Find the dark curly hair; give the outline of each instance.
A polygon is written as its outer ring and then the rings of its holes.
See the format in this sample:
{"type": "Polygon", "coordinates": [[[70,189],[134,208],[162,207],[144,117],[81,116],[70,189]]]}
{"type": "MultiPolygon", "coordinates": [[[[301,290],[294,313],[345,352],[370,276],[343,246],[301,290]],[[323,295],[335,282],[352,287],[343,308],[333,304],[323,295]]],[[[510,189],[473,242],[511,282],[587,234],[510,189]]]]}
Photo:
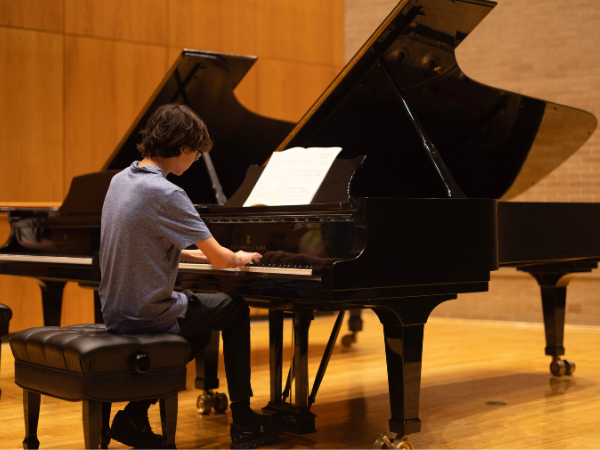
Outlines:
{"type": "Polygon", "coordinates": [[[210,151],[212,143],[205,124],[199,116],[188,106],[173,103],[164,105],[158,108],[149,119],[145,128],[141,131],[142,141],[137,147],[143,157],[154,157],[169,158],[179,156],[182,148],[189,148],[194,151],[204,153],[210,151]]]}

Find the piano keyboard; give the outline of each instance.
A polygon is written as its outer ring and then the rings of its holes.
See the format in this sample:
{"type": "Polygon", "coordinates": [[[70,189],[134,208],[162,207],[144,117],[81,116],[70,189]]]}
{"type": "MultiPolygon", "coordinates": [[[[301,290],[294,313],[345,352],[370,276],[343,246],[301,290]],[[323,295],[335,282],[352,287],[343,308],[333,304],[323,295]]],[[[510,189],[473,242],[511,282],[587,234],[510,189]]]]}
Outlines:
{"type": "MultiPolygon", "coordinates": [[[[206,263],[186,263],[184,262],[179,264],[180,269],[196,271],[250,272],[257,273],[291,275],[312,276],[314,271],[310,268],[278,267],[259,266],[248,266],[224,269],[216,267],[206,263]]],[[[70,264],[87,265],[92,265],[92,257],[64,256],[29,255],[9,254],[0,254],[0,261],[24,262],[70,264]]]]}
{"type": "Polygon", "coordinates": [[[4,254],[0,254],[0,261],[29,262],[49,263],[68,264],[92,265],[92,257],[65,256],[57,256],[35,255],[4,254]]]}
{"type": "Polygon", "coordinates": [[[225,269],[216,267],[206,263],[180,263],[179,265],[180,269],[190,269],[196,271],[215,271],[238,272],[247,272],[271,274],[299,275],[312,276],[313,274],[313,270],[309,268],[279,267],[272,267],[256,265],[256,266],[251,265],[242,267],[225,269]]]}

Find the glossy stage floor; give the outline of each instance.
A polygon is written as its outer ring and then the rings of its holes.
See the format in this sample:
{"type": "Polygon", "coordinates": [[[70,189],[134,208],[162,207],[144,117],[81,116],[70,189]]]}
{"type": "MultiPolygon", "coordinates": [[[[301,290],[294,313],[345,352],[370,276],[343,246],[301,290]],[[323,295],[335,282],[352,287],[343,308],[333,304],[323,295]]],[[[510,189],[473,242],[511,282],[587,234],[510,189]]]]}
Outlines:
{"type": "MultiPolygon", "coordinates": [[[[600,327],[567,326],[565,339],[566,355],[577,363],[574,376],[557,378],[551,376],[548,369],[550,358],[543,355],[544,344],[543,327],[539,324],[448,319],[433,318],[426,324],[420,414],[423,424],[422,431],[410,438],[416,448],[600,448],[600,359],[598,353],[600,341],[600,327]]],[[[317,433],[302,436],[284,435],[267,448],[371,448],[379,433],[388,431],[389,405],[381,326],[373,313],[364,312],[365,326],[356,343],[349,350],[338,343],[313,408],[317,416],[317,433]]],[[[179,448],[229,448],[230,413],[198,416],[195,406],[198,391],[191,388],[180,394],[176,443],[179,448]]],[[[83,444],[81,405],[43,397],[38,434],[42,448],[81,448],[83,444]]],[[[22,392],[14,383],[13,358],[6,342],[2,347],[0,418],[0,448],[20,448],[24,434],[22,392]]],[[[266,322],[252,322],[253,351],[252,355],[254,396],[252,405],[257,410],[268,401],[268,327],[266,322]]],[[[310,373],[315,374],[335,317],[319,316],[311,326],[310,373]]],[[[160,432],[158,408],[152,407],[149,418],[156,432],[160,432]]],[[[188,371],[188,386],[193,386],[194,371],[191,365],[188,371]]],[[[291,336],[290,322],[286,321],[286,336],[291,336]]],[[[108,448],[125,448],[113,441],[108,448]]],[[[113,415],[122,405],[113,405],[113,415]]],[[[221,380],[225,379],[221,366],[221,380]]]]}

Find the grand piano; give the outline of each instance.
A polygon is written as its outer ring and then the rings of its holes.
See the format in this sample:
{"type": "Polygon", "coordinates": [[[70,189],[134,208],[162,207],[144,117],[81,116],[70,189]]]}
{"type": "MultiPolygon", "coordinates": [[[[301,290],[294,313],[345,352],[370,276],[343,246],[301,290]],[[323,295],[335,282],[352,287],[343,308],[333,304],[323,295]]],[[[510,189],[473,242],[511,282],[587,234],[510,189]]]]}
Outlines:
{"type": "MultiPolygon", "coordinates": [[[[453,52],[496,3],[480,0],[402,0],[297,125],[261,117],[246,110],[235,100],[233,89],[255,60],[251,57],[184,50],[101,171],[74,179],[63,205],[55,209],[8,209],[12,237],[0,251],[0,273],[33,277],[42,285],[45,321],[49,325],[59,322],[62,289],[68,280],[93,288],[100,282],[97,258],[102,201],[112,175],[138,157],[135,150],[139,130],[156,106],[175,101],[188,104],[204,118],[216,143],[205,164],[198,164],[173,182],[184,188],[218,241],[234,250],[261,251],[269,263],[237,270],[221,270],[206,264],[181,263],[175,287],[203,291],[222,291],[243,296],[251,305],[269,309],[270,336],[271,400],[264,411],[287,415],[291,432],[301,434],[315,431],[315,415],[310,412],[346,310],[372,308],[383,324],[391,408],[390,431],[399,434],[395,446],[410,447],[407,436],[420,431],[419,400],[423,335],[428,316],[435,307],[461,293],[487,291],[490,272],[502,264],[531,272],[542,284],[547,333],[555,333],[546,351],[560,361],[566,280],[573,274],[596,266],[600,251],[592,233],[600,220],[600,210],[596,205],[496,203],[518,195],[556,167],[584,143],[597,124],[592,114],[482,85],[468,78],[459,68],[453,52]],[[242,207],[271,152],[296,146],[339,146],[343,149],[310,206],[242,207]],[[309,394],[307,355],[310,323],[315,311],[340,311],[314,385],[309,394]],[[293,364],[283,389],[283,315],[293,316],[294,338],[293,364]],[[295,400],[286,400],[293,389],[295,400]],[[568,217],[586,218],[569,222],[568,217]]],[[[210,380],[199,377],[206,388],[210,380]]],[[[198,369],[208,371],[203,361],[198,369]]]]}

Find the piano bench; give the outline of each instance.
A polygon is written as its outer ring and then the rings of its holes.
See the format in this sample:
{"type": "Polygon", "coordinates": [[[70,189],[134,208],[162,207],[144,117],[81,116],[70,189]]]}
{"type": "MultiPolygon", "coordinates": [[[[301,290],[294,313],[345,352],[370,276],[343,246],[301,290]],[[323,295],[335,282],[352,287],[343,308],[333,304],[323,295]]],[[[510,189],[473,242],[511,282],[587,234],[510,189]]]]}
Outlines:
{"type": "Polygon", "coordinates": [[[192,348],[186,339],[174,334],[160,334],[120,335],[107,332],[102,324],[62,327],[38,327],[21,331],[12,338],[10,344],[15,360],[15,383],[23,389],[25,425],[26,435],[23,444],[24,448],[39,448],[37,433],[41,394],[69,401],[83,401],[83,421],[85,449],[107,448],[110,438],[107,433],[109,427],[111,403],[116,402],[160,398],[160,410],[163,435],[168,448],[175,448],[175,435],[177,419],[178,392],[186,388],[186,366],[192,348]]]}

